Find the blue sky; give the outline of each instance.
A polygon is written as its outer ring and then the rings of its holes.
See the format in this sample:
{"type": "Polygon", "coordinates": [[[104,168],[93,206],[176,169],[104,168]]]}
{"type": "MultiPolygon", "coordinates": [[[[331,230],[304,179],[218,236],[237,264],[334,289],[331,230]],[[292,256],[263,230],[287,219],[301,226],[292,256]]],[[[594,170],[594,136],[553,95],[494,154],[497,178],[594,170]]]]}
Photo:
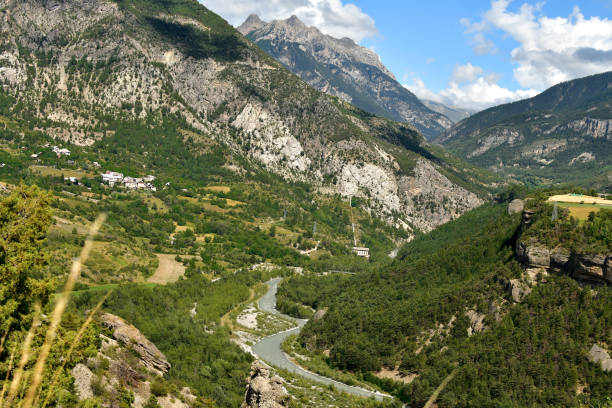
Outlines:
{"type": "Polygon", "coordinates": [[[297,15],[306,23],[336,37],[347,36],[376,51],[398,80],[423,98],[432,99],[454,106],[476,109],[531,96],[559,82],[590,74],[612,70],[612,0],[557,0],[539,1],[517,0],[420,1],[408,0],[258,0],[199,0],[205,5],[235,25],[239,24],[252,12],[259,14],[265,21],[297,15]]]}

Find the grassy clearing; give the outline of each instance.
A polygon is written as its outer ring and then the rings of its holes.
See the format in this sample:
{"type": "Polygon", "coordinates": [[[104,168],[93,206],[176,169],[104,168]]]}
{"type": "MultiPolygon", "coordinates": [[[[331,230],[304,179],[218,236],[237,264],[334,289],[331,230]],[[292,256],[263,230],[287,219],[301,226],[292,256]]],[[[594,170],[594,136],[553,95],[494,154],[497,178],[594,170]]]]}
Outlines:
{"type": "Polygon", "coordinates": [[[177,281],[185,274],[185,266],[176,260],[176,254],[156,254],[159,263],[156,272],[146,281],[150,283],[163,284],[172,283],[177,281]]]}
{"type": "Polygon", "coordinates": [[[152,196],[148,196],[144,198],[144,201],[149,208],[150,209],[157,212],[158,213],[165,213],[169,212],[167,207],[163,201],[157,197],[152,196]]]}
{"type": "Polygon", "coordinates": [[[126,282],[130,281],[140,282],[147,278],[158,266],[158,260],[154,258],[146,251],[132,245],[116,242],[102,242],[96,241],[93,245],[92,251],[90,256],[84,267],[82,276],[93,282],[126,282]]]}
{"type": "Polygon", "coordinates": [[[204,189],[214,192],[220,192],[226,194],[230,192],[231,190],[232,189],[228,186],[208,186],[204,189]]]}
{"type": "Polygon", "coordinates": [[[59,177],[63,175],[65,177],[75,177],[80,179],[88,177],[91,178],[96,176],[92,173],[84,170],[60,169],[46,166],[33,165],[28,168],[34,173],[42,176],[49,177],[59,177]]]}
{"type": "Polygon", "coordinates": [[[571,216],[579,220],[583,221],[587,220],[590,213],[593,212],[597,212],[601,209],[612,209],[612,205],[594,204],[588,204],[558,202],[558,207],[569,209],[571,216]]]}

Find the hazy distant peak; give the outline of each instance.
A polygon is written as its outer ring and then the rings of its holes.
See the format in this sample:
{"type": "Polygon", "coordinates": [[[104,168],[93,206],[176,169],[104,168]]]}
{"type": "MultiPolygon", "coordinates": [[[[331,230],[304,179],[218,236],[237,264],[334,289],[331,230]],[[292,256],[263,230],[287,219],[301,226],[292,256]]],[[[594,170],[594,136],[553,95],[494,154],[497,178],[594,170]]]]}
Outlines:
{"type": "Polygon", "coordinates": [[[238,27],[238,31],[240,31],[244,36],[250,32],[257,30],[262,27],[268,24],[260,18],[257,14],[252,14],[248,16],[248,17],[240,27],[238,27]]]}
{"type": "Polygon", "coordinates": [[[306,26],[296,15],[292,15],[291,17],[284,21],[289,25],[294,26],[301,28],[306,28],[306,26]]]}

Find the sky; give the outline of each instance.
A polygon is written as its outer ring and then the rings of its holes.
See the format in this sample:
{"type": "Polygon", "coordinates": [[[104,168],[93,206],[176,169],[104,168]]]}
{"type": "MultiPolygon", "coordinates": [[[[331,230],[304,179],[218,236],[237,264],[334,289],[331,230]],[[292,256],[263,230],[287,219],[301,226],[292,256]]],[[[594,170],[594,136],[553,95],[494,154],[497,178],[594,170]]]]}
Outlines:
{"type": "Polygon", "coordinates": [[[254,12],[266,21],[297,16],[308,25],[317,27],[323,32],[338,38],[347,37],[366,47],[373,49],[401,83],[420,97],[440,102],[449,106],[476,110],[533,96],[557,83],[593,74],[612,70],[612,0],[556,0],[540,1],[518,0],[427,0],[200,0],[206,7],[219,14],[236,27],[254,12]]]}

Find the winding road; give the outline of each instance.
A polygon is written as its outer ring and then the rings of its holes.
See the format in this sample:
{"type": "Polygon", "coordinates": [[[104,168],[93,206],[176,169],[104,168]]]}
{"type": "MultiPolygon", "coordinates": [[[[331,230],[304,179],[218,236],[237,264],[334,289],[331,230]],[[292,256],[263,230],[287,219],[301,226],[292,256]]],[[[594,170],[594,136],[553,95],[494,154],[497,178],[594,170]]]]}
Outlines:
{"type": "Polygon", "coordinates": [[[381,401],[384,397],[393,398],[389,395],[378,392],[374,392],[358,387],[350,386],[340,382],[311,372],[304,369],[291,361],[283,351],[281,347],[284,340],[291,335],[299,333],[308,320],[301,319],[297,319],[279,312],[276,308],[276,295],[279,283],[283,278],[276,278],[267,282],[269,289],[266,293],[259,301],[259,309],[265,312],[276,314],[293,321],[297,324],[297,327],[266,337],[261,340],[252,347],[254,353],[261,359],[272,365],[289,371],[310,380],[327,385],[332,385],[337,389],[353,395],[364,397],[373,397],[381,401]]]}

